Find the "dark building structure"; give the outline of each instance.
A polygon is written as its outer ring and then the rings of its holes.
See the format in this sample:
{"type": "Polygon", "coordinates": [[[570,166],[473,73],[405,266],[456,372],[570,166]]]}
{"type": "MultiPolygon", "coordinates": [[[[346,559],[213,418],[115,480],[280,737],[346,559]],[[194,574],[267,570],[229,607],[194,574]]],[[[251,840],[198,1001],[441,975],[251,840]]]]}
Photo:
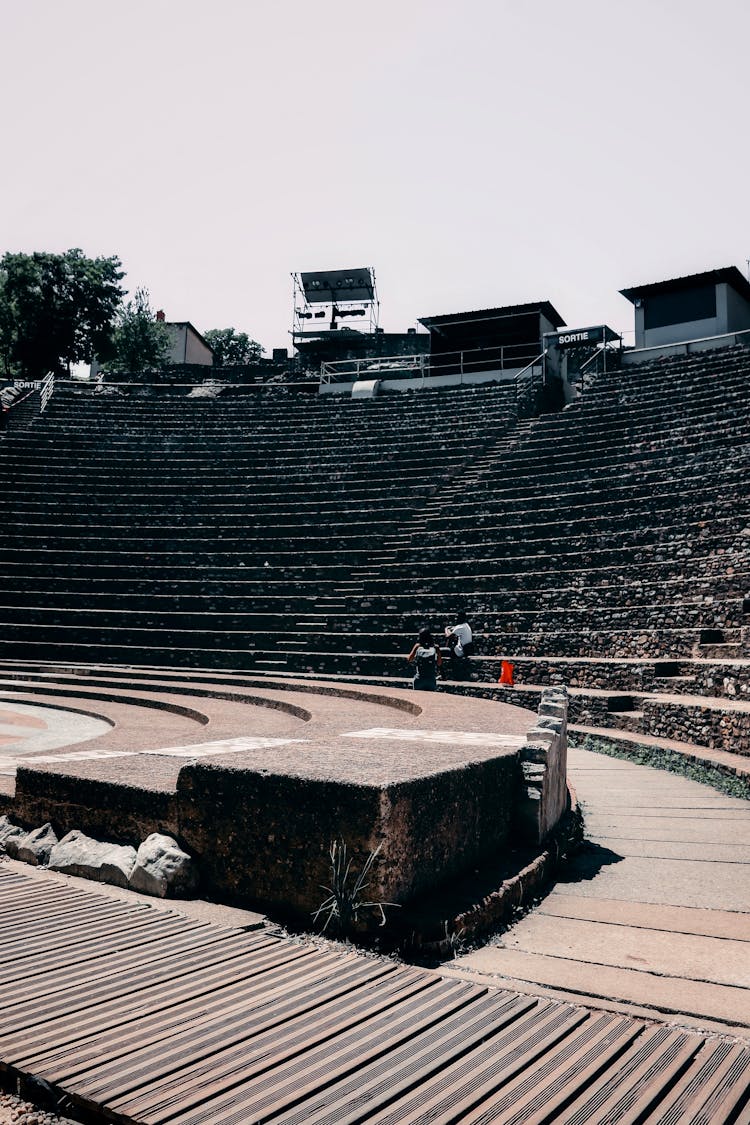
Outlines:
{"type": "Polygon", "coordinates": [[[433,374],[467,374],[498,370],[517,370],[523,368],[539,355],[543,346],[543,335],[564,326],[565,322],[550,301],[535,302],[503,307],[419,318],[419,323],[429,330],[430,336],[431,369],[433,374]]]}

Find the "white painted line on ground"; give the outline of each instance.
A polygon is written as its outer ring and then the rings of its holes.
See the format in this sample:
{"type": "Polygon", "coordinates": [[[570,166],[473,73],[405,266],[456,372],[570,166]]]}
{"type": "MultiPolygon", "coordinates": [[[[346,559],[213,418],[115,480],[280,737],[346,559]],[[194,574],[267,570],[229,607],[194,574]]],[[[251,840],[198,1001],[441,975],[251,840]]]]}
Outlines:
{"type": "Polygon", "coordinates": [[[280,738],[267,738],[260,736],[245,736],[235,738],[191,745],[149,749],[141,752],[149,755],[184,757],[202,757],[214,754],[236,753],[293,744],[307,743],[308,739],[280,738]]]}
{"type": "Polygon", "coordinates": [[[52,755],[29,752],[25,754],[9,755],[0,755],[0,775],[14,776],[19,765],[54,764],[69,762],[112,759],[137,756],[143,754],[159,756],[163,755],[176,757],[197,758],[218,754],[237,753],[297,743],[307,743],[308,739],[274,738],[266,738],[258,736],[245,736],[236,738],[192,745],[129,751],[82,750],[52,755]]]}
{"type": "Polygon", "coordinates": [[[440,730],[430,730],[387,728],[373,728],[365,730],[344,733],[344,737],[350,737],[370,739],[385,739],[403,741],[419,741],[441,743],[449,743],[466,746],[509,747],[519,747],[526,743],[526,736],[494,733],[440,730]]]}
{"type": "Polygon", "coordinates": [[[48,754],[37,754],[30,752],[26,755],[4,756],[0,757],[0,774],[14,774],[18,765],[57,764],[62,762],[100,760],[133,756],[134,752],[126,751],[104,751],[90,750],[88,751],[74,751],[66,753],[52,755],[48,754]]]}

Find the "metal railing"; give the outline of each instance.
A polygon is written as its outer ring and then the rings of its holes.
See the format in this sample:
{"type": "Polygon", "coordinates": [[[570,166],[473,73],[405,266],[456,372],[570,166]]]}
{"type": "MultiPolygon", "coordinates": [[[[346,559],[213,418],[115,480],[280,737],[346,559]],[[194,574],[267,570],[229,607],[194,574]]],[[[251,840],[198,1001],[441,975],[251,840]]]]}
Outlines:
{"type": "Polygon", "coordinates": [[[92,381],[57,377],[55,385],[62,388],[73,388],[82,395],[95,395],[109,392],[129,394],[143,391],[166,397],[175,392],[186,397],[183,392],[211,387],[218,389],[229,397],[249,395],[280,390],[293,390],[312,394],[317,393],[319,384],[316,379],[283,382],[254,383],[192,382],[172,381],[168,382],[120,381],[92,381]]]}
{"type": "Polygon", "coordinates": [[[54,374],[50,372],[42,382],[40,389],[40,413],[44,413],[45,410],[54,392],[55,386],[55,379],[54,374]]]}
{"type": "Polygon", "coordinates": [[[630,348],[625,353],[625,362],[637,362],[661,355],[690,355],[697,352],[735,345],[746,347],[750,347],[750,330],[746,329],[710,336],[700,337],[656,345],[630,348]]]}
{"type": "Polygon", "coordinates": [[[495,347],[469,349],[430,354],[422,353],[325,361],[321,365],[320,381],[322,385],[341,382],[346,383],[356,382],[362,379],[419,379],[423,382],[429,379],[444,376],[458,376],[459,382],[463,382],[465,376],[505,371],[517,371],[519,367],[524,369],[537,360],[532,359],[534,348],[527,345],[499,345],[495,347]]]}
{"type": "Polygon", "coordinates": [[[545,360],[547,353],[546,348],[514,377],[515,389],[516,413],[518,418],[527,417],[536,412],[539,397],[543,389],[545,380],[545,360]]]}

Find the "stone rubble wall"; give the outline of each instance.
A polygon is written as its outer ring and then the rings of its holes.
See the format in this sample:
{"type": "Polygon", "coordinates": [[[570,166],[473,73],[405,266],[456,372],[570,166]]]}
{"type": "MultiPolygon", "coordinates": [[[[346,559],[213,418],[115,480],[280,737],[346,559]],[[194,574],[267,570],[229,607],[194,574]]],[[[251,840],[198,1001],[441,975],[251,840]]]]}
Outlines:
{"type": "Polygon", "coordinates": [[[538,709],[537,725],[527,733],[527,744],[521,749],[522,793],[518,815],[522,837],[532,844],[542,844],[555,829],[568,808],[567,757],[568,692],[561,686],[543,689],[538,709]]]}

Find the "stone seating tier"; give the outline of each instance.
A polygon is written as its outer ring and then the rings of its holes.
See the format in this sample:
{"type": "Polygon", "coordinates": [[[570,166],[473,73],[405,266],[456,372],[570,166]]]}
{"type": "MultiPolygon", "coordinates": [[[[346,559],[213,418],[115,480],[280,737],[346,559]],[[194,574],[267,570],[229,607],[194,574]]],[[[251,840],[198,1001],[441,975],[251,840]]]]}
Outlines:
{"type": "Polygon", "coordinates": [[[252,401],[60,395],[45,416],[5,446],[5,478],[22,484],[9,552],[0,553],[0,570],[19,595],[25,575],[35,584],[29,599],[6,597],[6,653],[36,652],[42,631],[56,650],[109,652],[125,660],[251,663],[348,673],[354,659],[367,675],[394,674],[420,615],[465,600],[478,627],[480,660],[514,651],[525,656],[687,656],[712,642],[742,651],[747,560],[746,518],[735,501],[748,467],[745,413],[748,352],[733,349],[598,377],[574,406],[508,430],[509,402],[486,388],[377,399],[369,403],[300,400],[270,393],[252,401]],[[131,596],[159,589],[161,601],[131,596]],[[51,451],[48,467],[39,456],[40,443],[51,451]],[[80,598],[88,582],[92,600],[80,598]],[[212,504],[198,498],[204,486],[212,504]],[[35,562],[43,546],[45,567],[35,562]]]}
{"type": "MultiPolygon", "coordinates": [[[[47,518],[56,514],[92,524],[104,524],[134,515],[146,525],[163,523],[170,519],[190,527],[189,515],[215,523],[240,524],[243,519],[294,519],[317,514],[323,504],[327,514],[353,519],[363,510],[375,510],[385,500],[402,511],[408,508],[414,484],[408,489],[403,481],[400,490],[385,489],[377,496],[372,490],[359,501],[349,500],[346,495],[334,497],[326,491],[318,498],[310,495],[298,496],[289,491],[285,496],[251,493],[243,505],[236,496],[231,507],[220,495],[212,506],[208,501],[208,490],[200,489],[195,498],[183,488],[182,496],[161,498],[154,493],[151,508],[146,502],[145,489],[141,499],[133,500],[123,484],[117,493],[99,495],[98,489],[88,493],[89,506],[82,511],[81,496],[71,495],[61,489],[52,495],[26,489],[19,499],[19,519],[34,519],[35,513],[47,518]]],[[[660,511],[688,505],[692,497],[695,506],[725,503],[732,498],[727,494],[732,486],[741,487],[746,475],[741,467],[732,466],[724,473],[711,470],[660,489],[658,495],[647,485],[620,486],[616,489],[594,489],[580,496],[580,503],[562,513],[560,508],[566,499],[566,493],[546,497],[529,513],[529,497],[503,501],[498,495],[483,497],[481,504],[451,504],[450,509],[438,515],[422,512],[419,520],[429,527],[444,526],[470,530],[499,516],[507,527],[522,524],[525,509],[530,525],[568,524],[600,518],[618,518],[629,514],[642,515],[649,503],[660,511]]],[[[67,524],[70,520],[58,518],[57,524],[67,524]]]]}
{"type": "MultiPolygon", "coordinates": [[[[489,544],[481,554],[467,550],[454,553],[454,564],[466,568],[495,569],[499,578],[517,573],[518,567],[546,562],[550,569],[574,563],[589,568],[608,567],[630,553],[633,565],[638,567],[642,556],[666,561],[701,557],[701,552],[690,546],[690,533],[697,529],[689,526],[680,539],[664,542],[658,530],[629,533],[621,547],[600,548],[596,537],[577,537],[562,545],[559,540],[538,540],[528,544],[489,544]],[[491,554],[502,548],[506,549],[503,557],[491,554]]],[[[44,538],[0,547],[0,569],[34,566],[43,549],[50,563],[73,567],[87,561],[97,567],[150,569],[184,567],[194,572],[198,568],[240,567],[248,555],[248,542],[237,544],[234,550],[220,548],[215,539],[196,542],[191,549],[160,549],[156,546],[146,547],[133,540],[129,550],[101,550],[94,538],[88,545],[46,546],[44,538]]],[[[354,536],[334,541],[310,541],[309,546],[295,548],[293,540],[277,546],[261,539],[261,557],[271,566],[291,568],[297,566],[323,568],[336,566],[342,551],[346,552],[352,566],[366,567],[373,564],[373,553],[377,546],[376,537],[354,536]]],[[[724,548],[726,561],[740,565],[744,561],[736,529],[732,530],[708,543],[703,554],[724,548]]],[[[444,569],[444,549],[437,546],[424,551],[426,557],[420,568],[425,579],[435,570],[444,569]]],[[[49,573],[39,563],[36,573],[49,573]]]]}
{"type": "MultiPolygon", "coordinates": [[[[405,656],[415,636],[394,638],[391,649],[385,647],[391,638],[378,636],[382,649],[371,654],[366,646],[371,634],[342,637],[337,647],[329,635],[325,635],[331,646],[317,651],[308,633],[300,632],[288,639],[241,630],[217,632],[209,628],[191,629],[117,628],[104,622],[97,628],[29,624],[7,624],[0,639],[0,658],[55,659],[61,661],[130,663],[198,668],[204,667],[251,670],[273,664],[280,671],[313,671],[320,675],[358,672],[370,676],[405,674],[405,656]]],[[[496,679],[500,658],[510,657],[514,651],[540,657],[579,656],[635,658],[647,651],[655,659],[685,658],[699,651],[695,629],[642,628],[636,629],[596,629],[583,634],[574,630],[520,632],[484,639],[482,645],[492,659],[489,679],[496,679]]],[[[727,649],[739,657],[747,649],[739,631],[727,631],[720,644],[705,647],[727,649]]]]}
{"type": "MultiPolygon", "coordinates": [[[[750,573],[720,581],[711,577],[643,578],[628,581],[606,580],[600,584],[557,586],[552,575],[546,588],[541,582],[533,587],[499,589],[495,574],[458,589],[448,583],[443,592],[417,583],[409,592],[380,591],[375,585],[367,594],[358,596],[358,605],[349,605],[352,596],[346,595],[347,613],[330,612],[327,627],[340,632],[368,621],[374,626],[384,620],[406,629],[416,620],[440,621],[450,615],[455,597],[469,598],[474,608],[473,619],[477,627],[488,628],[488,615],[518,612],[607,609],[611,607],[648,607],[662,598],[666,605],[710,606],[716,600],[719,614],[723,603],[733,610],[737,598],[742,604],[750,573]]],[[[68,579],[62,574],[53,582],[33,584],[33,596],[39,606],[78,609],[110,608],[190,613],[303,613],[312,609],[318,597],[319,583],[311,584],[311,590],[289,589],[287,581],[270,581],[262,575],[254,579],[211,582],[195,581],[146,583],[124,579],[68,579]]],[[[27,577],[3,575],[0,602],[6,606],[28,606],[30,589],[27,577]]]]}
{"type": "MultiPolygon", "coordinates": [[[[91,551],[117,555],[144,554],[164,559],[174,556],[193,556],[198,566],[200,559],[249,555],[270,561],[285,556],[296,543],[296,556],[314,560],[341,549],[357,551],[377,550],[384,534],[394,529],[394,522],[374,521],[332,523],[325,529],[301,523],[271,526],[255,525],[243,533],[238,529],[202,527],[145,528],[140,536],[129,526],[75,525],[58,527],[5,525],[3,554],[40,548],[50,553],[70,551],[91,551]]],[[[650,526],[638,527],[634,520],[585,521],[567,527],[553,524],[527,528],[524,543],[502,541],[502,525],[481,527],[461,537],[460,557],[474,559],[476,564],[500,551],[505,558],[525,556],[544,546],[551,553],[563,548],[584,551],[616,537],[623,548],[655,544],[665,551],[676,544],[684,548],[688,535],[699,537],[711,512],[676,510],[674,523],[668,518],[671,513],[654,512],[650,526]],[[683,516],[679,531],[673,525],[683,516]]],[[[740,536],[743,530],[742,515],[731,514],[712,521],[725,537],[740,536]]],[[[426,558],[444,556],[444,544],[437,535],[435,543],[424,542],[421,548],[426,558]]]]}
{"type": "MultiPolygon", "coordinates": [[[[55,605],[55,590],[45,593],[26,589],[26,597],[0,593],[0,606],[4,622],[99,627],[103,614],[109,615],[108,625],[124,623],[162,629],[190,627],[200,621],[215,631],[244,629],[260,633],[272,631],[278,638],[297,638],[298,632],[289,618],[290,611],[305,612],[312,608],[311,600],[292,602],[284,598],[278,605],[259,606],[256,601],[239,600],[236,608],[208,598],[192,598],[193,605],[179,606],[174,599],[133,597],[120,604],[113,595],[98,604],[80,594],[75,605],[55,605]]],[[[599,627],[622,628],[736,628],[744,625],[744,597],[710,599],[691,597],[662,601],[663,591],[659,591],[635,605],[611,595],[598,606],[599,627]]],[[[404,612],[394,612],[387,604],[376,611],[363,605],[359,611],[330,611],[317,644],[319,649],[340,645],[342,636],[371,635],[375,652],[382,646],[391,647],[390,636],[400,639],[399,649],[426,621],[436,627],[450,616],[450,605],[443,600],[416,599],[404,612]]],[[[504,637],[514,633],[542,630],[587,630],[591,627],[592,605],[583,604],[560,606],[553,595],[527,609],[506,606],[494,611],[477,605],[473,618],[475,636],[497,635],[504,637]]],[[[355,600],[348,594],[346,602],[355,600]]]]}
{"type": "MultiPolygon", "coordinates": [[[[628,564],[636,569],[632,581],[637,582],[646,573],[665,577],[684,575],[685,569],[695,567],[706,580],[715,576],[717,597],[723,590],[736,596],[726,585],[737,577],[744,584],[746,560],[731,549],[736,537],[732,537],[724,544],[707,544],[701,549],[652,552],[653,557],[645,557],[642,547],[622,552],[589,551],[585,558],[575,554],[521,556],[521,563],[533,573],[526,591],[555,592],[555,569],[577,565],[583,581],[601,576],[605,582],[612,583],[614,568],[627,581],[628,564]]],[[[192,589],[242,592],[246,570],[249,594],[267,575],[270,589],[285,591],[291,585],[298,593],[308,587],[313,595],[325,589],[336,591],[341,610],[348,606],[347,596],[355,598],[350,612],[359,613],[368,594],[358,595],[348,583],[352,569],[333,564],[308,565],[297,558],[284,565],[264,567],[243,567],[244,556],[237,556],[217,565],[176,564],[158,568],[153,579],[166,591],[173,587],[177,594],[186,582],[192,589]]],[[[0,572],[7,576],[7,582],[23,588],[24,575],[37,584],[45,579],[68,584],[75,589],[96,581],[98,590],[117,589],[122,581],[135,588],[144,582],[143,558],[113,556],[109,563],[92,555],[85,564],[72,553],[62,553],[45,565],[35,551],[13,552],[11,558],[0,560],[0,572]]],[[[504,584],[517,581],[517,560],[510,558],[482,560],[488,570],[495,570],[496,589],[501,591],[504,584]]],[[[471,576],[437,600],[448,607],[473,592],[481,593],[482,575],[477,579],[471,576]]],[[[417,599],[441,564],[423,567],[412,596],[417,599]]],[[[391,588],[406,568],[392,570],[391,588]]],[[[457,565],[469,568],[473,559],[457,557],[457,565]]],[[[369,551],[360,559],[362,567],[372,565],[369,551]]]]}
{"type": "MultiPolygon", "coordinates": [[[[327,559],[320,554],[312,564],[298,552],[263,552],[266,563],[246,562],[246,554],[194,557],[186,553],[161,554],[158,566],[144,567],[144,553],[121,554],[77,553],[73,547],[68,551],[46,552],[45,561],[40,560],[38,548],[0,550],[0,568],[5,573],[44,577],[58,572],[72,578],[148,580],[147,569],[154,571],[154,581],[175,582],[185,579],[209,582],[240,581],[246,570],[248,579],[276,576],[281,581],[339,582],[351,575],[351,567],[359,563],[361,567],[378,565],[371,550],[348,552],[349,566],[342,565],[338,553],[331,551],[327,559]]],[[[614,568],[626,573],[630,566],[634,580],[649,567],[667,577],[683,573],[694,565],[704,577],[716,574],[717,579],[746,574],[747,560],[738,536],[732,533],[687,546],[681,540],[667,546],[659,542],[624,546],[620,550],[590,547],[584,554],[574,543],[568,550],[558,543],[553,554],[544,541],[516,553],[478,559],[470,553],[454,552],[454,561],[472,587],[476,580],[470,569],[494,572],[498,584],[517,579],[519,566],[546,580],[565,569],[565,574],[577,570],[584,578],[601,573],[610,582],[614,568]]],[[[421,585],[445,574],[444,559],[437,550],[432,556],[420,561],[418,580],[407,561],[395,562],[388,580],[392,582],[402,575],[421,585]]]]}
{"type": "Polygon", "coordinates": [[[300,486],[307,479],[323,493],[328,479],[340,489],[378,481],[399,485],[393,469],[417,474],[444,465],[448,471],[468,455],[472,460],[471,489],[461,499],[464,504],[474,503],[483,492],[488,502],[501,503],[526,499],[538,489],[541,474],[548,480],[547,500],[578,492],[588,481],[596,494],[616,496],[625,483],[612,473],[621,470],[641,488],[658,483],[658,476],[668,477],[679,461],[687,477],[697,479],[717,473],[719,456],[729,472],[741,470],[747,463],[746,440],[735,433],[729,441],[718,431],[694,442],[695,448],[673,444],[648,453],[629,447],[569,454],[562,449],[554,460],[548,455],[529,465],[520,457],[498,455],[496,451],[477,452],[477,443],[457,444],[448,452],[430,446],[427,451],[403,451],[400,455],[380,454],[376,463],[365,455],[358,458],[316,457],[314,465],[299,456],[293,465],[271,457],[237,458],[210,455],[188,462],[173,457],[168,464],[148,463],[136,454],[127,466],[103,458],[87,460],[83,479],[73,462],[80,457],[73,452],[44,460],[29,455],[27,464],[8,458],[3,465],[3,479],[12,477],[30,487],[42,484],[45,463],[59,470],[63,478],[56,484],[56,492],[72,490],[108,498],[113,485],[126,486],[126,497],[148,489],[152,480],[156,488],[198,488],[206,480],[228,501],[240,499],[252,488],[259,498],[285,497],[290,487],[300,486]]]}

